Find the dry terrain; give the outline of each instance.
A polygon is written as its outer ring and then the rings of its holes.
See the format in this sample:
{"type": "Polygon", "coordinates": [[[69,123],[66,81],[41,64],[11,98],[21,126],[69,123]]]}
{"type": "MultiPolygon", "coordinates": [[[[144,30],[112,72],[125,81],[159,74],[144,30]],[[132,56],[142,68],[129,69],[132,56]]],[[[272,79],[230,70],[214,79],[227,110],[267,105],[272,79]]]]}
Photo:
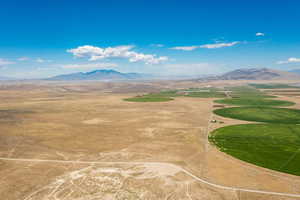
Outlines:
{"type": "MultiPolygon", "coordinates": [[[[193,82],[175,82],[113,83],[25,83],[0,84],[0,196],[6,200],[87,200],[134,199],[223,200],[248,200],[252,199],[265,200],[300,199],[300,178],[251,165],[221,153],[207,142],[207,135],[209,131],[221,126],[232,124],[245,123],[212,115],[214,99],[179,97],[173,101],[157,103],[140,103],[123,101],[123,99],[142,93],[155,91],[168,88],[184,88],[208,85],[219,86],[241,84],[245,81],[213,82],[209,83],[193,82]],[[212,118],[225,123],[210,123],[212,118]]],[[[300,108],[300,98],[296,95],[280,96],[280,99],[293,101],[297,103],[294,107],[300,108]]]]}

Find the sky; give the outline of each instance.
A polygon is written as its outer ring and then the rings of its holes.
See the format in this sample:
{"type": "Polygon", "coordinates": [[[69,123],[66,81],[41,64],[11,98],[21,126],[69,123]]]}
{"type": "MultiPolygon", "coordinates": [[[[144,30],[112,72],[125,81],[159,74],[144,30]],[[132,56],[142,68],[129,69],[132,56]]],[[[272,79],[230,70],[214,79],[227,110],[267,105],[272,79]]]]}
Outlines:
{"type": "Polygon", "coordinates": [[[195,76],[220,73],[240,68],[265,67],[284,70],[300,69],[300,29],[299,25],[300,17],[300,1],[295,0],[173,0],[44,0],[2,0],[0,7],[0,76],[5,76],[21,78],[42,78],[63,74],[92,71],[98,69],[113,69],[123,72],[133,72],[153,74],[167,76],[195,76]]]}

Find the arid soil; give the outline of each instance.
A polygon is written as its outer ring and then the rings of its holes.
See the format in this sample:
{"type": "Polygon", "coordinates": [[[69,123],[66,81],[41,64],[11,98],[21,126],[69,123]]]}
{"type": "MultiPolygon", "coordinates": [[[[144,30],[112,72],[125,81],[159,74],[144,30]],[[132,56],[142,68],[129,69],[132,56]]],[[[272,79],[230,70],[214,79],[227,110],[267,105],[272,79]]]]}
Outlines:
{"type": "MultiPolygon", "coordinates": [[[[259,199],[263,200],[298,199],[295,197],[250,192],[246,189],[293,194],[300,194],[300,178],[257,167],[235,159],[220,152],[207,141],[207,133],[217,127],[245,122],[227,119],[212,115],[213,99],[208,99],[181,97],[169,102],[155,103],[139,103],[122,101],[123,99],[145,92],[157,91],[164,88],[184,88],[208,85],[223,86],[221,82],[208,83],[170,82],[166,84],[158,82],[148,83],[83,83],[36,83],[18,84],[14,83],[0,85],[0,197],[7,200],[77,200],[140,199],[177,199],[242,200],[259,199]],[[210,123],[212,118],[225,123],[210,123]],[[226,187],[218,187],[213,184],[226,187]]],[[[294,106],[299,108],[300,102],[297,96],[279,97],[299,103],[294,106]]],[[[229,82],[225,84],[243,84],[240,82],[229,82]]]]}

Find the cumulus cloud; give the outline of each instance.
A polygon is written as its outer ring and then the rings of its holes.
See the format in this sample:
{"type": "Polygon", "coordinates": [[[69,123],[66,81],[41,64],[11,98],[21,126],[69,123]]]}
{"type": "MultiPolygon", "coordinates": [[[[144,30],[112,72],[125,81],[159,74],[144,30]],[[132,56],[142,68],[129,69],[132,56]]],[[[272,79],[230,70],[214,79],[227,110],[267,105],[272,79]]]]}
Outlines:
{"type": "Polygon", "coordinates": [[[14,64],[16,63],[14,62],[13,62],[0,58],[0,64],[1,68],[3,66],[14,64]]]}
{"type": "Polygon", "coordinates": [[[258,32],[257,31],[256,36],[265,36],[265,34],[261,32],[258,32]]]}
{"type": "Polygon", "coordinates": [[[235,42],[225,43],[221,43],[207,44],[196,46],[182,46],[172,47],[171,49],[177,50],[190,51],[200,48],[213,49],[226,47],[230,47],[240,43],[239,41],[233,41],[235,42]]]}
{"type": "Polygon", "coordinates": [[[124,46],[109,47],[105,48],[98,47],[87,45],[72,49],[66,51],[70,53],[71,53],[76,57],[87,57],[91,61],[99,60],[107,58],[126,58],[131,62],[136,62],[141,61],[146,63],[147,64],[157,64],[164,61],[168,60],[168,57],[163,56],[159,57],[155,55],[149,54],[138,53],[131,50],[135,47],[130,45],[124,46]]]}
{"type": "Polygon", "coordinates": [[[87,64],[72,64],[62,65],[62,68],[67,69],[93,69],[108,68],[112,68],[117,67],[117,64],[113,63],[89,63],[87,64]]]}
{"type": "Polygon", "coordinates": [[[26,61],[30,59],[27,57],[21,57],[16,60],[21,61],[26,61]]]}
{"type": "Polygon", "coordinates": [[[287,58],[289,59],[285,61],[278,61],[277,64],[284,64],[295,63],[299,63],[300,62],[300,58],[290,57],[291,58],[287,58]]]}

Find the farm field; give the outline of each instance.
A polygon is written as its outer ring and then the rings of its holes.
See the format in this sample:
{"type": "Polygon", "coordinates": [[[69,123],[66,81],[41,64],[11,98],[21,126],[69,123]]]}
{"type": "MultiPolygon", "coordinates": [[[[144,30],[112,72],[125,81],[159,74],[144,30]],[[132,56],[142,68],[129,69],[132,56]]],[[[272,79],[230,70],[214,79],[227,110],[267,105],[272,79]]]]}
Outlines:
{"type": "Polygon", "coordinates": [[[300,125],[270,124],[243,124],[241,125],[236,125],[223,127],[219,129],[214,130],[211,135],[210,140],[213,143],[222,151],[237,158],[260,166],[279,171],[300,176],[300,170],[298,166],[300,165],[300,154],[298,154],[300,143],[300,125]]]}
{"type": "Polygon", "coordinates": [[[214,88],[206,89],[205,90],[200,88],[192,88],[194,89],[180,90],[175,90],[163,91],[155,93],[151,93],[133,97],[128,98],[124,99],[125,101],[140,102],[162,102],[174,100],[175,97],[184,97],[213,98],[222,98],[226,96],[223,92],[219,91],[214,88]]]}
{"type": "Polygon", "coordinates": [[[229,99],[225,99],[215,100],[215,103],[226,104],[230,105],[247,106],[291,106],[295,104],[295,103],[287,101],[277,100],[268,99],[256,98],[233,98],[229,99]]]}
{"type": "Polygon", "coordinates": [[[264,91],[269,94],[280,96],[284,96],[299,97],[300,95],[300,90],[298,89],[293,88],[291,89],[265,89],[264,91]]]}
{"type": "MultiPolygon", "coordinates": [[[[211,143],[217,146],[219,150],[228,154],[234,157],[253,164],[278,171],[296,175],[300,174],[297,166],[299,165],[299,158],[298,154],[300,138],[300,130],[299,125],[300,113],[300,109],[275,108],[275,106],[292,106],[296,104],[290,101],[274,100],[266,98],[254,98],[244,97],[242,96],[238,98],[230,98],[218,100],[215,100],[216,103],[234,105],[243,107],[233,107],[214,110],[214,113],[220,116],[247,121],[263,122],[267,124],[243,124],[227,126],[216,129],[210,134],[209,139],[211,143]]],[[[292,86],[281,84],[248,84],[257,88],[292,88],[292,86]]],[[[239,93],[243,93],[241,90],[239,93]]]]}
{"type": "Polygon", "coordinates": [[[270,95],[257,89],[253,87],[250,87],[246,85],[242,85],[244,86],[226,87],[225,86],[225,90],[230,91],[230,93],[229,93],[232,98],[244,98],[248,99],[253,98],[276,98],[276,96],[270,95]]]}
{"type": "Polygon", "coordinates": [[[297,86],[290,85],[288,84],[275,83],[271,84],[249,84],[249,85],[258,89],[283,89],[294,88],[298,88],[299,90],[299,87],[297,86]]]}
{"type": "Polygon", "coordinates": [[[225,94],[220,92],[192,92],[184,96],[188,97],[192,97],[207,98],[224,98],[225,96],[225,94]]]}
{"type": "Polygon", "coordinates": [[[300,110],[296,109],[281,108],[265,107],[256,107],[250,106],[252,107],[238,107],[226,108],[214,110],[214,113],[221,116],[226,117],[242,120],[249,121],[261,122],[272,123],[296,124],[300,124],[300,110]]]}

